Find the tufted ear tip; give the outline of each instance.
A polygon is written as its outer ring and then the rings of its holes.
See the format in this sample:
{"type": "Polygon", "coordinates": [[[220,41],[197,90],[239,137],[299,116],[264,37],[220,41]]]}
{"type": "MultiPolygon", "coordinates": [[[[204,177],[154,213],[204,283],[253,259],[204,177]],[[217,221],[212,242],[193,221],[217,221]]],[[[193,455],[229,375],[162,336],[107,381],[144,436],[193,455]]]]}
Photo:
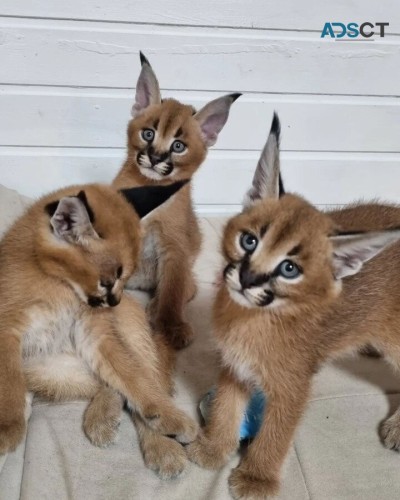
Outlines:
{"type": "Polygon", "coordinates": [[[147,65],[151,66],[148,60],[145,55],[144,55],[142,51],[139,51],[141,65],[147,64],[147,65]]]}
{"type": "Polygon", "coordinates": [[[233,93],[231,94],[230,95],[230,96],[232,100],[232,102],[235,102],[238,98],[242,96],[242,93],[233,93]]]}

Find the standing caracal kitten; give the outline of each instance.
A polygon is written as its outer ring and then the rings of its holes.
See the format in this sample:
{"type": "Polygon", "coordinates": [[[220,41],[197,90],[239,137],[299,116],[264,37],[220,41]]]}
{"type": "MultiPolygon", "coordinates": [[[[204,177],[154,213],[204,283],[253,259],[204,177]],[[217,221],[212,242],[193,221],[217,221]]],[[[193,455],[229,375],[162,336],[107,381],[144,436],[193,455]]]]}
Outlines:
{"type": "Polygon", "coordinates": [[[109,392],[122,395],[134,412],[146,464],[166,478],[178,474],[185,464],[185,453],[179,443],[165,436],[174,435],[178,441],[187,442],[195,438],[198,426],[174,405],[169,393],[169,374],[163,371],[166,366],[162,346],[152,332],[143,309],[133,298],[123,292],[125,284],[137,267],[141,241],[140,217],[144,216],[179,190],[185,182],[178,182],[166,187],[146,187],[129,189],[118,192],[111,187],[98,185],[72,186],[46,196],[33,205],[7,232],[0,244],[0,454],[14,450],[24,437],[26,426],[25,411],[27,390],[51,400],[93,398],[86,412],[84,426],[86,433],[94,444],[105,445],[113,441],[118,426],[122,403],[120,395],[115,406],[107,408],[107,425],[103,425],[103,402],[109,392]]]}
{"type": "MultiPolygon", "coordinates": [[[[204,430],[188,448],[189,458],[203,467],[220,468],[238,447],[239,428],[249,396],[254,387],[260,387],[269,398],[261,429],[249,446],[238,467],[232,471],[229,480],[230,492],[235,499],[265,499],[278,492],[281,467],[308,400],[312,378],[324,361],[346,352],[354,351],[367,344],[379,349],[396,368],[400,367],[400,329],[398,316],[400,300],[400,229],[344,233],[328,214],[324,214],[298,196],[286,194],[279,198],[279,120],[275,115],[269,137],[256,170],[252,187],[246,196],[244,211],[230,220],[225,228],[222,247],[226,265],[213,309],[215,333],[222,360],[222,368],[210,419],[204,430]]],[[[382,426],[382,435],[385,447],[400,450],[400,408],[382,426]]]]}
{"type": "MultiPolygon", "coordinates": [[[[192,106],[182,104],[174,99],[161,99],[160,88],[155,74],[148,61],[141,52],[142,69],[137,83],[135,103],[132,109],[132,118],[128,127],[128,153],[126,161],[112,184],[117,188],[150,185],[167,185],[174,181],[191,178],[205,159],[209,147],[214,145],[220,132],[227,121],[231,104],[242,94],[231,94],[215,99],[196,112],[192,106]]],[[[192,204],[191,187],[188,183],[164,209],[149,217],[139,268],[128,284],[130,288],[137,288],[155,293],[149,305],[150,318],[156,330],[164,333],[170,344],[177,349],[185,347],[193,337],[192,327],[183,318],[184,305],[195,295],[196,289],[192,267],[200,248],[201,235],[192,204]]]]}

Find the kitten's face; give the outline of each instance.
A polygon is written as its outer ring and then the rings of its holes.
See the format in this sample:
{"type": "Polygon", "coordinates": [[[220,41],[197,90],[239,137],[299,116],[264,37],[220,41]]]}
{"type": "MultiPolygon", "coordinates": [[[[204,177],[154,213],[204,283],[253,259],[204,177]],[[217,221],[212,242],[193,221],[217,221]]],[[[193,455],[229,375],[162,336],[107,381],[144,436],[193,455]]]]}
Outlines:
{"type": "Polygon", "coordinates": [[[82,188],[74,186],[59,191],[42,200],[44,210],[41,222],[41,230],[37,232],[37,243],[41,257],[40,264],[46,273],[62,281],[67,281],[82,301],[92,307],[112,307],[118,305],[122,297],[125,285],[137,267],[142,235],[140,219],[161,205],[178,191],[185,183],[174,183],[167,186],[146,186],[123,190],[119,192],[108,186],[96,185],[87,185],[82,188]]]}
{"type": "Polygon", "coordinates": [[[128,128],[128,152],[130,160],[143,176],[154,181],[162,181],[186,179],[190,178],[205,159],[207,149],[202,139],[200,127],[197,121],[193,116],[194,112],[193,108],[172,99],[166,99],[160,104],[152,105],[147,108],[138,116],[131,121],[128,128]]]}
{"type": "Polygon", "coordinates": [[[287,195],[278,200],[273,199],[261,201],[229,221],[225,231],[223,243],[223,252],[227,262],[224,272],[224,282],[232,300],[245,307],[264,308],[280,310],[297,309],[298,306],[305,306],[316,299],[321,300],[333,298],[339,290],[333,276],[331,261],[332,248],[327,235],[333,230],[329,219],[300,198],[291,195],[287,195]]]}

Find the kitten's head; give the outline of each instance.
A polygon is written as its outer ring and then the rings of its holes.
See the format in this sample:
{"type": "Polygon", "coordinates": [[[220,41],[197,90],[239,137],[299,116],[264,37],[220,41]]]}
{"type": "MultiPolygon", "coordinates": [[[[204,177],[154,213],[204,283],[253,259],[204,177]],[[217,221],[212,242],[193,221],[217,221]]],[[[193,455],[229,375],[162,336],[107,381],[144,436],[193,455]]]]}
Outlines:
{"type": "Polygon", "coordinates": [[[128,128],[128,160],[130,168],[136,169],[147,179],[157,182],[165,183],[174,180],[190,178],[204,160],[209,147],[215,143],[219,133],[227,121],[231,105],[241,94],[231,94],[211,101],[198,112],[191,106],[183,104],[173,99],[162,99],[157,78],[147,59],[141,54],[142,69],[137,83],[135,102],[132,109],[133,118],[130,122],[128,128]]]}
{"type": "Polygon", "coordinates": [[[400,238],[400,230],[394,230],[370,233],[341,234],[328,215],[321,212],[299,196],[286,194],[279,197],[279,120],[275,114],[269,137],[257,166],[252,185],[245,198],[243,212],[229,221],[226,227],[223,242],[223,253],[227,262],[224,272],[224,283],[232,299],[241,306],[270,309],[277,311],[303,311],[330,301],[340,293],[342,278],[359,272],[364,263],[380,252],[387,246],[400,238]]]}
{"type": "Polygon", "coordinates": [[[42,229],[38,234],[40,264],[46,273],[68,283],[75,291],[82,301],[93,307],[114,307],[120,302],[124,287],[137,266],[142,233],[140,219],[162,204],[181,188],[186,182],[178,182],[167,186],[147,186],[117,191],[108,186],[94,185],[67,188],[45,199],[41,203],[45,210],[42,229]]]}

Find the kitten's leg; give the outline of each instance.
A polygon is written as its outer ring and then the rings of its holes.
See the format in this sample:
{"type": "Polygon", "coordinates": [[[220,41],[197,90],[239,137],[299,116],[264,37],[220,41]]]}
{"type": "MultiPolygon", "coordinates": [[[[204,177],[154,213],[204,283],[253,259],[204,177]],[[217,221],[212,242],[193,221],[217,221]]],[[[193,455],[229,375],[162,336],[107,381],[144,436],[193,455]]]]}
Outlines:
{"type": "MultiPolygon", "coordinates": [[[[149,331],[138,330],[137,320],[131,323],[131,334],[129,339],[115,329],[114,325],[106,320],[112,316],[106,316],[113,313],[105,309],[105,314],[88,315],[87,322],[84,335],[77,339],[83,345],[78,347],[80,352],[90,365],[93,371],[108,385],[123,395],[127,400],[132,409],[138,412],[148,426],[164,435],[174,435],[178,441],[185,443],[193,440],[197,433],[197,424],[182,411],[175,407],[172,400],[163,387],[155,345],[149,331]]],[[[125,308],[127,316],[117,323],[119,327],[125,327],[124,323],[129,319],[129,308],[125,308]]],[[[118,306],[121,313],[123,307],[122,303],[118,306]]]]}
{"type": "Polygon", "coordinates": [[[132,417],[136,427],[140,446],[146,466],[158,474],[161,479],[169,479],[178,477],[183,471],[187,462],[186,452],[182,446],[175,440],[159,433],[149,427],[138,414],[133,413],[132,417]]]}
{"type": "Polygon", "coordinates": [[[123,405],[123,398],[117,391],[105,385],[101,385],[89,404],[85,412],[83,423],[83,428],[85,433],[91,442],[96,446],[104,447],[108,446],[116,441],[118,430],[120,424],[123,405]]]}
{"type": "Polygon", "coordinates": [[[295,430],[300,419],[307,401],[308,393],[308,380],[298,385],[285,383],[284,387],[292,387],[290,393],[283,393],[268,394],[268,403],[266,413],[260,430],[249,447],[239,466],[231,472],[229,479],[230,491],[234,499],[263,499],[276,494],[279,488],[279,478],[281,466],[288,452],[295,430]]]}
{"type": "Polygon", "coordinates": [[[179,349],[186,347],[191,341],[194,334],[191,326],[183,318],[183,313],[184,307],[189,297],[190,280],[193,280],[188,256],[184,252],[180,252],[175,245],[169,250],[164,250],[159,266],[159,282],[157,286],[155,297],[149,307],[150,315],[150,319],[156,330],[162,332],[174,348],[179,349]]]}
{"type": "Polygon", "coordinates": [[[14,450],[23,439],[26,431],[26,423],[25,412],[27,404],[26,396],[27,391],[23,374],[21,350],[21,337],[19,332],[12,329],[8,330],[3,326],[0,331],[0,455],[14,450]]]}
{"type": "Polygon", "coordinates": [[[55,401],[65,401],[77,399],[88,399],[93,397],[99,389],[99,382],[82,360],[75,355],[71,354],[60,354],[41,358],[29,358],[25,360],[23,365],[26,382],[28,389],[46,400],[55,401]]]}
{"type": "Polygon", "coordinates": [[[381,436],[385,447],[396,451],[400,451],[400,406],[393,415],[383,422],[381,429],[381,436]]]}
{"type": "Polygon", "coordinates": [[[208,424],[199,435],[196,440],[187,447],[187,452],[190,460],[205,468],[217,469],[223,466],[229,459],[231,454],[237,450],[239,446],[239,428],[243,418],[245,409],[249,398],[250,392],[247,387],[235,379],[228,369],[224,368],[221,373],[219,378],[216,395],[211,407],[211,412],[208,424]]]}

